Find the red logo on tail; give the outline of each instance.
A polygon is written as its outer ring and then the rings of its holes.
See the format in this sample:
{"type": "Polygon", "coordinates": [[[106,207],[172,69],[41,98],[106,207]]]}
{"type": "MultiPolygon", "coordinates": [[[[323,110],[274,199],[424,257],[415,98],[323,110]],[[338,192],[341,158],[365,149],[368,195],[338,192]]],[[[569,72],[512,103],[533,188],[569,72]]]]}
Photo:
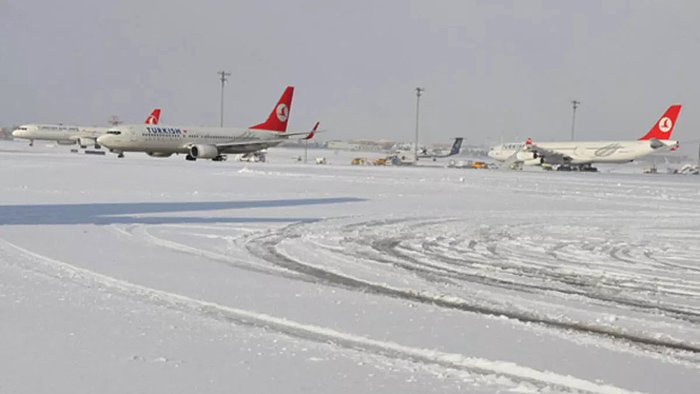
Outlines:
{"type": "Polygon", "coordinates": [[[671,105],[656,123],[649,131],[647,134],[640,138],[640,140],[649,140],[653,138],[660,140],[666,140],[670,139],[672,133],[678,116],[681,109],[681,105],[671,105]]]}
{"type": "Polygon", "coordinates": [[[286,131],[288,121],[291,110],[292,99],[294,90],[294,87],[288,86],[277,103],[265,122],[249,127],[252,129],[258,129],[282,132],[286,131]]]}
{"type": "Polygon", "coordinates": [[[159,121],[159,118],[161,110],[157,108],[153,110],[151,114],[146,118],[145,124],[157,125],[159,121]]]}

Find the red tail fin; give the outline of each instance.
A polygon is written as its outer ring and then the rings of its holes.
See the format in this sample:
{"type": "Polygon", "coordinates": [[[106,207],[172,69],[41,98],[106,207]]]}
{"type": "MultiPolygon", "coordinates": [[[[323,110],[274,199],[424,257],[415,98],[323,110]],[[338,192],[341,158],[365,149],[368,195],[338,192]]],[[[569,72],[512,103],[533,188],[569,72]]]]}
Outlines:
{"type": "Polygon", "coordinates": [[[287,127],[287,122],[290,114],[294,87],[288,86],[282,95],[276,106],[274,108],[265,122],[249,127],[252,129],[261,129],[281,132],[285,132],[287,127]]]}
{"type": "Polygon", "coordinates": [[[658,121],[654,125],[647,134],[640,138],[640,140],[649,140],[653,138],[660,140],[666,140],[670,139],[673,130],[678,116],[681,109],[681,105],[671,105],[658,121]]]}
{"type": "Polygon", "coordinates": [[[152,113],[145,119],[145,124],[149,124],[156,125],[158,124],[160,115],[161,109],[157,108],[152,111],[152,113]]]}

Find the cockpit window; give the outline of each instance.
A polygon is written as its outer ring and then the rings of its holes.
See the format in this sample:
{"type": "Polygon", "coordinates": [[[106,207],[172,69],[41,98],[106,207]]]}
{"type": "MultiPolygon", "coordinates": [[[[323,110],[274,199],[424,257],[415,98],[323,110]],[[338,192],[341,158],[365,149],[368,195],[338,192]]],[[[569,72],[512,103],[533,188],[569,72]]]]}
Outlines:
{"type": "Polygon", "coordinates": [[[26,132],[27,128],[28,127],[19,127],[19,130],[25,130],[26,132]]]}
{"type": "Polygon", "coordinates": [[[121,133],[121,131],[113,130],[111,130],[107,132],[107,134],[118,135],[122,134],[121,133]]]}

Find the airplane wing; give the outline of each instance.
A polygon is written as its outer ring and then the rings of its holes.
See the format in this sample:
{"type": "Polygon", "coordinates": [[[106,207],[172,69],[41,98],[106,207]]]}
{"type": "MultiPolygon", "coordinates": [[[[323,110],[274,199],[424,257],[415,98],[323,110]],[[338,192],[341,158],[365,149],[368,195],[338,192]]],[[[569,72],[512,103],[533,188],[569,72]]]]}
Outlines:
{"type": "Polygon", "coordinates": [[[214,145],[218,148],[245,147],[250,148],[264,149],[278,144],[293,137],[298,137],[303,136],[303,139],[307,140],[313,138],[316,132],[322,132],[322,130],[318,130],[319,122],[317,122],[311,131],[297,132],[290,132],[280,133],[275,139],[256,139],[252,138],[248,139],[244,139],[219,143],[214,145]]]}
{"type": "Polygon", "coordinates": [[[567,163],[573,160],[573,158],[565,154],[560,153],[550,149],[546,149],[539,146],[531,143],[526,145],[522,150],[534,153],[536,157],[542,158],[544,162],[552,164],[563,163],[567,163]]]}
{"type": "Polygon", "coordinates": [[[243,140],[220,143],[215,144],[216,147],[220,149],[226,148],[237,147],[242,147],[260,149],[264,149],[273,146],[277,145],[285,140],[281,139],[277,139],[275,140],[243,140]]]}
{"type": "Polygon", "coordinates": [[[302,139],[308,140],[313,138],[317,132],[324,132],[324,130],[318,130],[318,125],[319,127],[320,122],[316,122],[316,123],[312,129],[311,132],[306,131],[300,132],[292,132],[284,133],[282,137],[286,138],[298,136],[304,136],[304,138],[302,139]]]}

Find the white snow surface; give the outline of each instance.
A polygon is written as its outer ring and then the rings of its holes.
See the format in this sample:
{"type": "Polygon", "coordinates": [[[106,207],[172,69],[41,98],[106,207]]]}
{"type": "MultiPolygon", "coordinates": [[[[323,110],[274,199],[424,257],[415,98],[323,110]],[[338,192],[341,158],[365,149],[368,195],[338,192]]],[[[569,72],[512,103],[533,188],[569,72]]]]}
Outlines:
{"type": "Polygon", "coordinates": [[[593,392],[696,393],[700,384],[700,177],[639,173],[634,165],[611,166],[598,173],[446,169],[440,161],[417,167],[349,166],[351,158],[374,156],[347,152],[309,151],[309,163],[324,154],[330,165],[303,164],[295,160],[304,150],[271,148],[267,163],[185,161],[181,155],[161,160],[134,153],[122,158],[71,153],[65,147],[2,141],[0,155],[0,393],[230,393],[304,393],[593,392]]]}

